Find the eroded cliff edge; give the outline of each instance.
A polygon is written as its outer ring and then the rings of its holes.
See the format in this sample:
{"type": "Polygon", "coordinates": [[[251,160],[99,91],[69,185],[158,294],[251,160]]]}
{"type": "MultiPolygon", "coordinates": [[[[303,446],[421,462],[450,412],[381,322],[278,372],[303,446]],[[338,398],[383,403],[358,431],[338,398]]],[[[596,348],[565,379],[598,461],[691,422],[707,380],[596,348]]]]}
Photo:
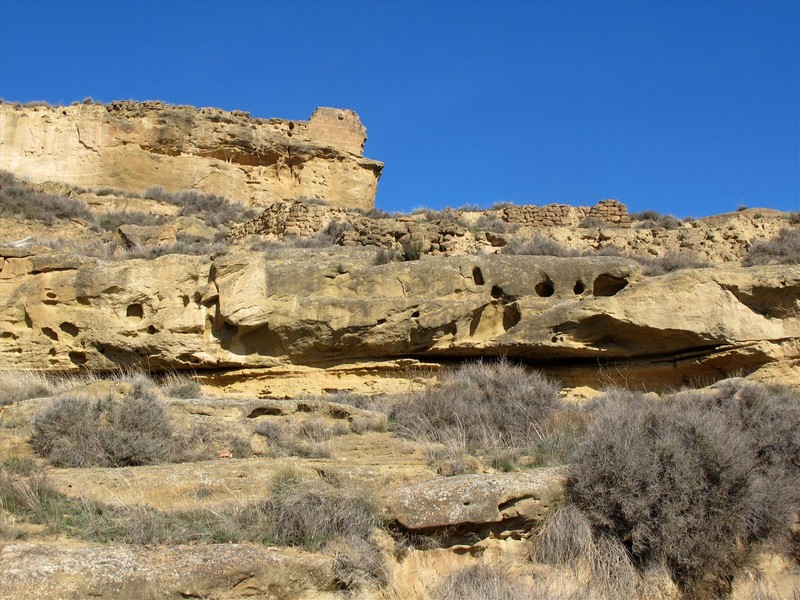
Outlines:
{"type": "Polygon", "coordinates": [[[141,192],[154,185],[169,191],[190,189],[235,199],[254,206],[266,206],[276,201],[302,197],[320,198],[338,206],[372,209],[383,163],[362,157],[367,131],[354,111],[319,107],[308,121],[251,118],[247,112],[123,100],[106,105],[90,103],[54,107],[0,103],[0,168],[33,182],[56,181],[89,188],[109,187],[141,192]]]}
{"type": "Polygon", "coordinates": [[[155,369],[219,369],[333,364],[345,361],[417,358],[438,361],[467,357],[510,356],[558,373],[565,380],[595,383],[603,371],[630,373],[642,385],[675,385],[761,370],[764,380],[793,380],[800,356],[800,323],[795,310],[800,293],[800,270],[795,266],[690,268],[663,276],[646,276],[637,262],[621,257],[569,258],[497,255],[442,258],[375,266],[372,252],[365,249],[292,249],[268,253],[234,252],[212,260],[206,257],[171,256],[114,263],[67,255],[6,256],[0,274],[0,295],[5,299],[0,312],[0,353],[4,364],[24,369],[113,370],[122,366],[155,369]]]}

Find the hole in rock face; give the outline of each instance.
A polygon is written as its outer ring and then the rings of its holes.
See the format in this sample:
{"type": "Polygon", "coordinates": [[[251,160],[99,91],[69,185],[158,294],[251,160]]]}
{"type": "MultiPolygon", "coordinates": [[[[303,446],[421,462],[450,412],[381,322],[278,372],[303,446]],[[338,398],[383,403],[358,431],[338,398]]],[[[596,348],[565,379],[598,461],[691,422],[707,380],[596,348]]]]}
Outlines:
{"type": "Polygon", "coordinates": [[[382,318],[377,321],[377,325],[381,325],[386,323],[387,320],[384,318],[382,318]]]}
{"type": "Polygon", "coordinates": [[[413,318],[418,318],[420,316],[420,312],[418,311],[414,311],[411,316],[413,318]]]}
{"type": "Polygon", "coordinates": [[[313,412],[314,409],[310,406],[307,404],[301,403],[297,405],[296,412],[303,412],[308,413],[313,412]]]}
{"type": "Polygon", "coordinates": [[[48,327],[43,327],[41,330],[44,335],[53,340],[58,341],[58,336],[56,332],[50,328],[48,327]]]}
{"type": "Polygon", "coordinates": [[[501,287],[496,285],[494,286],[493,286],[491,290],[491,294],[492,298],[498,299],[502,297],[504,293],[501,287]]]}
{"type": "Polygon", "coordinates": [[[141,319],[144,313],[142,304],[132,304],[127,307],[126,312],[126,316],[132,318],[137,318],[141,319]]]}
{"type": "Polygon", "coordinates": [[[593,286],[593,296],[613,296],[628,285],[628,280],[623,277],[619,277],[608,274],[600,274],[595,280],[593,286]]]}
{"type": "Polygon", "coordinates": [[[503,310],[503,328],[505,332],[519,323],[521,319],[521,313],[519,308],[516,303],[513,303],[505,306],[503,310]]]}
{"type": "Polygon", "coordinates": [[[81,305],[87,306],[91,306],[91,302],[89,298],[84,296],[78,296],[76,299],[77,303],[81,305]]]}
{"type": "Polygon", "coordinates": [[[473,267],[472,275],[475,285],[484,285],[485,281],[480,267],[473,267]]]}
{"type": "Polygon", "coordinates": [[[279,416],[283,414],[280,408],[272,407],[266,407],[262,406],[254,409],[247,415],[248,418],[253,419],[262,416],[279,416]]]}
{"type": "Polygon", "coordinates": [[[46,296],[51,299],[55,299],[57,297],[55,293],[51,292],[47,292],[46,296]]]}
{"type": "Polygon", "coordinates": [[[549,297],[553,295],[555,291],[554,285],[552,281],[548,278],[543,281],[536,284],[535,289],[536,294],[541,297],[549,297]]]}
{"type": "Polygon", "coordinates": [[[578,295],[582,294],[585,290],[585,285],[582,281],[578,280],[575,284],[573,290],[574,294],[578,295]]]}
{"type": "Polygon", "coordinates": [[[158,332],[158,330],[155,326],[151,325],[149,325],[146,331],[149,334],[154,334],[158,332]]]}
{"type": "Polygon", "coordinates": [[[77,366],[81,366],[87,363],[87,358],[84,352],[73,351],[68,353],[68,356],[71,362],[77,366]]]}
{"type": "Polygon", "coordinates": [[[558,340],[557,336],[553,336],[551,339],[552,344],[553,343],[556,343],[558,340]]]}
{"type": "Polygon", "coordinates": [[[59,327],[62,331],[74,337],[77,336],[80,330],[75,324],[67,322],[62,322],[59,327]]]}

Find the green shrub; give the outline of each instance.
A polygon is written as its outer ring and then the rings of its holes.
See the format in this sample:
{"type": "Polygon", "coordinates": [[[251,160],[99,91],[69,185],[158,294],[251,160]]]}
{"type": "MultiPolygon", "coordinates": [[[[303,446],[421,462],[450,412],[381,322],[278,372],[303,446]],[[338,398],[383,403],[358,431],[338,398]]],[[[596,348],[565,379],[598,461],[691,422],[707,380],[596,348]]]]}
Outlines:
{"type": "Polygon", "coordinates": [[[157,399],[151,388],[137,382],[132,387],[128,395],[119,401],[110,397],[96,400],[70,396],[65,396],[52,401],[35,416],[32,426],[31,444],[36,452],[53,465],[67,467],[110,466],[114,467],[153,464],[169,460],[172,452],[173,428],[165,406],[157,399]]]}
{"type": "Polygon", "coordinates": [[[768,241],[754,241],[743,263],[746,266],[773,264],[800,264],[800,229],[783,228],[776,237],[768,241]]]}
{"type": "Polygon", "coordinates": [[[687,597],[728,593],[731,581],[756,543],[785,536],[800,504],[798,500],[798,400],[771,394],[763,388],[730,383],[721,385],[711,394],[689,392],[655,402],[637,394],[618,394],[596,405],[597,416],[578,452],[568,476],[567,497],[588,519],[597,537],[607,536],[621,541],[639,568],[664,562],[687,597]]]}

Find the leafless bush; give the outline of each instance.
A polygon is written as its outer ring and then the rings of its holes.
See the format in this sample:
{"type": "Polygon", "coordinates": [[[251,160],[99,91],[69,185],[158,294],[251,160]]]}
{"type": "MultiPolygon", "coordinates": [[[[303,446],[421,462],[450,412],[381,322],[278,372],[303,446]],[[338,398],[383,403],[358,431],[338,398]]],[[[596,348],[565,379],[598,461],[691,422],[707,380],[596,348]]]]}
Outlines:
{"type": "Polygon", "coordinates": [[[126,397],[120,401],[110,397],[94,400],[66,395],[53,401],[35,416],[32,427],[31,444],[37,453],[56,466],[74,467],[95,466],[128,466],[159,463],[170,459],[172,447],[173,428],[165,407],[156,397],[152,390],[141,384],[134,384],[126,397]]]}
{"type": "Polygon", "coordinates": [[[401,398],[392,410],[390,417],[394,419],[400,432],[419,440],[461,447],[470,452],[482,450],[496,452],[511,448],[529,448],[542,438],[542,427],[554,410],[559,407],[558,386],[536,372],[531,372],[504,359],[493,363],[479,362],[466,364],[454,372],[443,375],[439,384],[401,398]]]}
{"type": "Polygon", "coordinates": [[[92,220],[91,214],[83,202],[66,197],[39,192],[7,171],[0,171],[0,217],[9,218],[13,217],[48,223],[58,220],[75,219],[92,220]]]}
{"type": "Polygon", "coordinates": [[[306,458],[328,458],[331,454],[326,442],[332,435],[325,440],[315,440],[308,434],[322,436],[322,432],[314,432],[313,426],[307,428],[307,432],[301,432],[296,428],[284,423],[269,420],[260,422],[253,432],[262,436],[268,441],[270,451],[273,456],[296,456],[306,458]]]}
{"type": "Polygon", "coordinates": [[[681,223],[678,219],[671,215],[663,215],[655,211],[649,210],[645,211],[629,214],[635,228],[653,228],[676,229],[680,227],[681,223]]]}
{"type": "Polygon", "coordinates": [[[777,236],[768,241],[755,241],[749,251],[743,262],[745,266],[776,264],[800,264],[800,229],[782,228],[777,236]]]}
{"type": "Polygon", "coordinates": [[[566,248],[556,240],[538,235],[533,238],[528,240],[514,239],[501,249],[503,254],[518,255],[552,256],[563,257],[573,257],[582,255],[579,251],[571,248],[566,248]]]}
{"type": "Polygon", "coordinates": [[[645,273],[649,275],[656,276],[661,275],[678,270],[693,268],[706,268],[711,266],[711,264],[700,259],[695,253],[688,252],[671,251],[660,257],[653,257],[639,256],[635,259],[645,267],[645,273]]]}
{"type": "Polygon", "coordinates": [[[679,587],[690,597],[729,592],[730,581],[758,542],[784,537],[799,507],[797,477],[798,464],[797,401],[769,394],[764,388],[722,384],[714,395],[686,393],[656,403],[642,396],[617,394],[602,405],[570,470],[567,486],[568,497],[591,522],[596,536],[607,536],[622,541],[635,563],[642,567],[664,560],[679,587]]]}

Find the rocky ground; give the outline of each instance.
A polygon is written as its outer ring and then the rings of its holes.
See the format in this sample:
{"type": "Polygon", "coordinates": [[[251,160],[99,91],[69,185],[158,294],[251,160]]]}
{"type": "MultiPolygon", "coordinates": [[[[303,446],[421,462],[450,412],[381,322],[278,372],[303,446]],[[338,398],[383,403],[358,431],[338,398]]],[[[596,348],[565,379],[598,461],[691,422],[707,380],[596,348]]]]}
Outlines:
{"type": "MultiPolygon", "coordinates": [[[[233,204],[152,192],[147,199],[113,190],[87,191],[48,183],[35,189],[3,176],[4,193],[24,197],[29,207],[0,214],[0,458],[0,593],[9,598],[240,598],[678,598],[682,592],[662,569],[618,568],[611,584],[589,560],[562,561],[540,555],[549,515],[565,502],[575,452],[617,387],[633,391],[646,401],[671,402],[676,390],[691,386],[713,397],[717,384],[737,375],[759,390],[786,389],[789,407],[800,384],[800,281],[797,215],[756,208],[704,219],[680,221],[653,214],[604,222],[617,212],[552,212],[572,225],[541,226],[538,213],[497,208],[402,215],[368,214],[306,202],[287,202],[259,214],[233,204]],[[514,396],[514,384],[498,389],[460,365],[478,357],[512,371],[515,383],[535,369],[556,383],[530,383],[522,398],[544,389],[549,403],[538,418],[499,401],[514,396]],[[135,450],[123,456],[98,450],[87,457],[74,448],[98,448],[124,418],[113,409],[143,399],[162,409],[135,438],[118,438],[135,450]],[[472,383],[487,412],[465,412],[457,426],[430,424],[431,407],[445,398],[471,397],[472,383]],[[50,422],[63,423],[59,435],[82,432],[76,447],[44,437],[50,422]],[[497,423],[474,433],[474,423],[497,423]],[[83,401],[95,411],[78,414],[83,401]]],[[[732,581],[694,586],[693,597],[791,598],[800,584],[796,550],[775,544],[754,547],[732,581]]]]}

